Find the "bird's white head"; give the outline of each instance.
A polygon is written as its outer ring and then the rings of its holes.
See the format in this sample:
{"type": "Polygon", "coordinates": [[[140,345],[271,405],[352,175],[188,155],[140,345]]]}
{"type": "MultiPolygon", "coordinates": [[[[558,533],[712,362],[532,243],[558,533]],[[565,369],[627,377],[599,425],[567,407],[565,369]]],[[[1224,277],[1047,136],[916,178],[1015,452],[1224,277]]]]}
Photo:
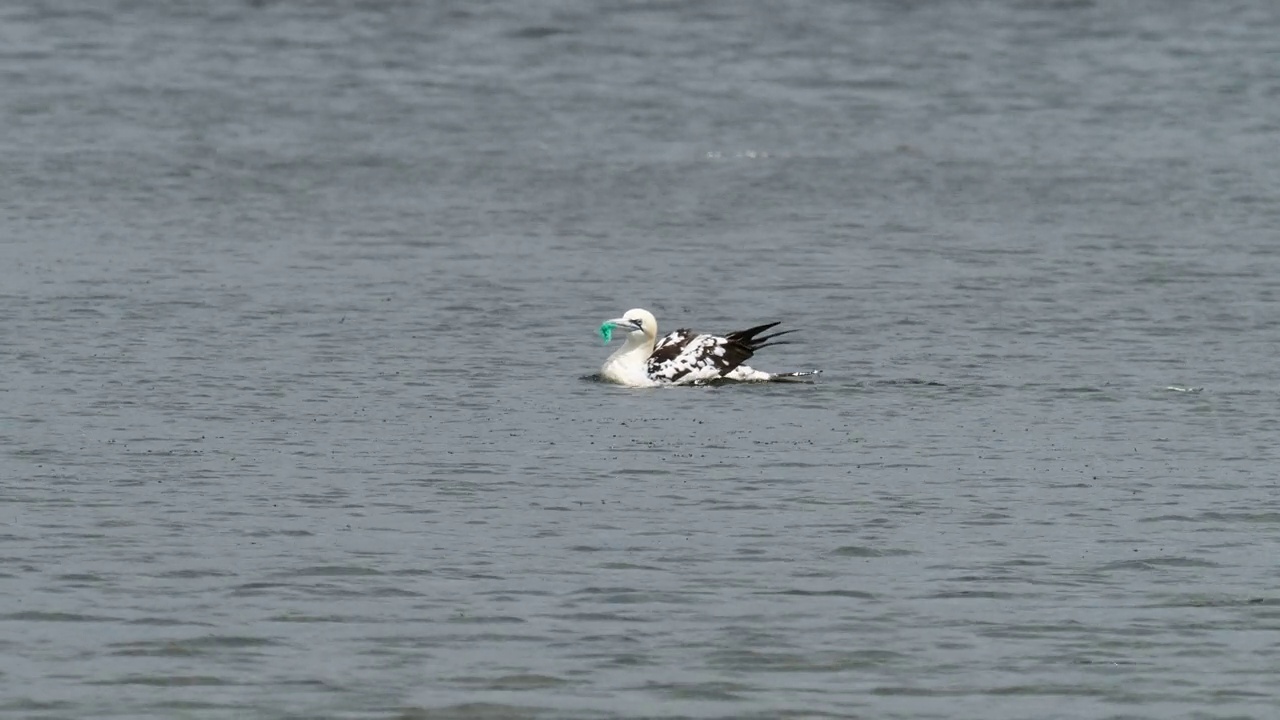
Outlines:
{"type": "Polygon", "coordinates": [[[610,342],[614,328],[628,333],[628,340],[653,339],[657,332],[657,323],[653,315],[646,310],[637,308],[627,311],[622,317],[605,321],[600,328],[600,334],[605,343],[610,342]]]}

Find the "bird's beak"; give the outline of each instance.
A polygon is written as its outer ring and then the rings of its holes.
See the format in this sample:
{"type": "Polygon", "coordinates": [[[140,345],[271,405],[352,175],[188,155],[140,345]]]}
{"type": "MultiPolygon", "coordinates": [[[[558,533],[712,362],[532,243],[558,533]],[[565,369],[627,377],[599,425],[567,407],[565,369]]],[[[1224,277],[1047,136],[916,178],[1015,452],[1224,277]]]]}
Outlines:
{"type": "Polygon", "coordinates": [[[617,318],[606,321],[606,324],[623,329],[630,332],[642,329],[642,322],[639,320],[621,318],[617,318]]]}
{"type": "Polygon", "coordinates": [[[600,334],[603,341],[608,344],[612,336],[612,331],[615,327],[623,329],[628,333],[642,329],[642,323],[638,320],[631,320],[623,318],[616,318],[603,322],[600,328],[600,334]]]}

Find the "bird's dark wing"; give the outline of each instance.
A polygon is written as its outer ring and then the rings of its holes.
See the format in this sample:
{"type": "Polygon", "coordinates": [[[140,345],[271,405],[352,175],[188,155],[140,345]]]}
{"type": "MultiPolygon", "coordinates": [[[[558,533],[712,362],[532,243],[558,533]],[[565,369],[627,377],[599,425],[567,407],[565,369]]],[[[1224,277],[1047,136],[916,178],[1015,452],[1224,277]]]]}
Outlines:
{"type": "Polygon", "coordinates": [[[686,329],[681,329],[668,334],[658,341],[647,363],[647,372],[654,380],[676,384],[685,384],[711,381],[723,377],[751,357],[754,350],[749,336],[746,340],[702,334],[696,334],[686,329]]]}

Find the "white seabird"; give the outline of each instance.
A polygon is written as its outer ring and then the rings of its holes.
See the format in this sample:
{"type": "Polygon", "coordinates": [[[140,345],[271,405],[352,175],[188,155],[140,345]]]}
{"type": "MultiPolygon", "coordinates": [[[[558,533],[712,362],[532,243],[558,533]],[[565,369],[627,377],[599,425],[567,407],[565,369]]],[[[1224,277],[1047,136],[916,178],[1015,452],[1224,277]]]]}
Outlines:
{"type": "Polygon", "coordinates": [[[601,369],[601,375],[606,381],[631,387],[698,384],[719,380],[762,382],[791,379],[813,375],[821,371],[773,373],[756,370],[744,364],[756,350],[786,341],[768,342],[791,331],[784,331],[760,337],[756,336],[780,323],[772,322],[722,336],[695,333],[687,329],[679,329],[657,340],[657,321],[650,312],[638,308],[627,311],[622,317],[605,321],[600,328],[601,337],[608,343],[615,328],[627,331],[627,338],[623,346],[608,358],[601,369]]]}

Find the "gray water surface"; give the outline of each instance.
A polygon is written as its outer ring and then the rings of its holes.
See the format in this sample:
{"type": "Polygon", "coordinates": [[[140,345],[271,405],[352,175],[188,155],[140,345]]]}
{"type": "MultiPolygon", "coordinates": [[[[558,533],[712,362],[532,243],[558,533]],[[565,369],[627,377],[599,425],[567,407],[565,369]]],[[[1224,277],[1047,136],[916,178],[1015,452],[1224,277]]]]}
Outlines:
{"type": "Polygon", "coordinates": [[[668,3],[136,3],[130,1],[6,4],[0,28],[0,716],[51,718],[1260,718],[1280,717],[1280,501],[1277,493],[1280,303],[1280,12],[1271,3],[910,2],[668,3]],[[800,332],[751,362],[764,370],[824,369],[816,384],[625,390],[591,380],[608,353],[593,333],[600,322],[641,305],[664,327],[725,332],[776,319],[800,332]]]}

